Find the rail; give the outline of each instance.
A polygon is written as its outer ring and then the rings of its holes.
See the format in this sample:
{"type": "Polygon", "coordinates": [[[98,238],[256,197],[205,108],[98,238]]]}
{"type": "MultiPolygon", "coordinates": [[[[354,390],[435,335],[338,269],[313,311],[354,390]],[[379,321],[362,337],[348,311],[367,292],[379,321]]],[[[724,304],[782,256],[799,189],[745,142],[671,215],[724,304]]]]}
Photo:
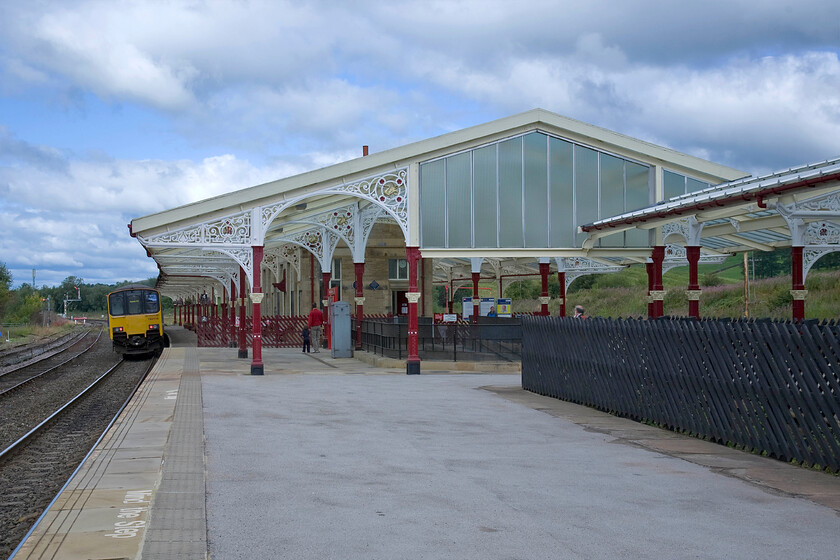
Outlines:
{"type": "MultiPolygon", "coordinates": [[[[421,360],[460,361],[500,361],[515,362],[521,360],[522,336],[521,322],[519,318],[480,318],[478,323],[463,322],[453,323],[432,323],[429,318],[421,318],[418,327],[418,352],[421,360]]],[[[365,319],[362,323],[362,349],[383,356],[401,359],[408,357],[408,330],[404,317],[385,319],[365,319]]],[[[355,321],[351,327],[355,329],[355,321]]]]}
{"type": "MultiPolygon", "coordinates": [[[[103,330],[100,330],[96,338],[93,342],[78,353],[60,363],[41,372],[35,375],[28,377],[22,381],[0,391],[0,397],[20,388],[26,384],[64,365],[74,360],[88,351],[98,342],[102,335],[103,330]]],[[[27,364],[27,365],[17,369],[9,371],[0,375],[0,380],[5,380],[20,370],[34,364],[27,364]]],[[[58,353],[63,352],[73,346],[71,345],[58,353]]]]}
{"type": "MultiPolygon", "coordinates": [[[[149,365],[122,404],[102,431],[96,441],[90,448],[74,470],[69,476],[34,523],[20,540],[18,545],[13,551],[9,558],[14,557],[26,541],[32,534],[61,495],[112,427],[129,403],[156,363],[156,360],[150,360],[149,365]]],[[[121,360],[101,376],[82,393],[84,393],[96,385],[107,376],[114,372],[125,360],[121,360]]],[[[10,449],[8,448],[0,454],[0,462],[4,454],[10,449]]],[[[47,426],[48,419],[39,425],[47,426]]],[[[58,410],[51,418],[58,414],[58,410]]],[[[77,400],[82,394],[76,397],[77,400]]],[[[28,436],[33,437],[28,434],[24,438],[28,436]]]]}

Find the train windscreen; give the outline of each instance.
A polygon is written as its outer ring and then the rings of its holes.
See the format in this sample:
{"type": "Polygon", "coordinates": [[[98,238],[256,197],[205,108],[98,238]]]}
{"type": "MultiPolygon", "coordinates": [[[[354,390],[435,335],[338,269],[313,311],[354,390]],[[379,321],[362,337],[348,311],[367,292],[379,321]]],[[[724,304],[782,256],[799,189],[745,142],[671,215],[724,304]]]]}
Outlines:
{"type": "Polygon", "coordinates": [[[150,290],[127,290],[122,292],[112,293],[109,297],[109,311],[112,316],[147,314],[156,313],[160,310],[158,293],[150,290]]]}

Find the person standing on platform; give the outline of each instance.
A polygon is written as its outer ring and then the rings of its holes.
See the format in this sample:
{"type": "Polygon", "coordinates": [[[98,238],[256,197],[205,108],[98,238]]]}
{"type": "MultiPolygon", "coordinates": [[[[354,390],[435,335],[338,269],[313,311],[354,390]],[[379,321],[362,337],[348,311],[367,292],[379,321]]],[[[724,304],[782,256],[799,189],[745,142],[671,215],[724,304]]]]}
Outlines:
{"type": "Polygon", "coordinates": [[[307,326],[302,331],[303,347],[302,352],[306,353],[310,353],[310,330],[307,326]]]}
{"type": "Polygon", "coordinates": [[[321,338],[323,319],[323,313],[318,308],[316,303],[312,303],[312,309],[309,314],[308,321],[308,325],[311,330],[311,337],[315,348],[314,352],[319,354],[322,343],[321,338]]]}
{"type": "Polygon", "coordinates": [[[575,313],[574,314],[574,318],[582,319],[586,319],[587,317],[584,313],[584,308],[580,305],[576,305],[574,309],[575,313]]]}

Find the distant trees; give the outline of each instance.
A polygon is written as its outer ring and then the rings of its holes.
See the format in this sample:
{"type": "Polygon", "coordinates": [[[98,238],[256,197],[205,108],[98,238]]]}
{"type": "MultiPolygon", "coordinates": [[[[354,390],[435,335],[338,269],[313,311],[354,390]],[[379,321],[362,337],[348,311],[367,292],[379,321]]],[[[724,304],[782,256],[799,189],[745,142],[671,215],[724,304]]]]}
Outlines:
{"type": "MultiPolygon", "coordinates": [[[[789,276],[791,273],[791,257],[789,247],[767,252],[761,251],[754,251],[750,253],[751,265],[753,269],[755,278],[768,278],[780,276],[789,276]]],[[[840,253],[835,252],[825,255],[815,262],[811,270],[832,270],[840,268],[840,253]]]]}
{"type": "MultiPolygon", "coordinates": [[[[57,287],[43,286],[38,290],[30,284],[24,283],[14,290],[11,287],[13,278],[4,263],[0,263],[0,322],[10,322],[14,323],[29,322],[35,314],[45,309],[47,299],[54,313],[63,313],[64,309],[63,303],[64,299],[75,299],[77,295],[76,287],[80,288],[81,300],[68,305],[68,314],[76,316],[95,313],[102,314],[107,310],[107,294],[119,286],[132,283],[154,286],[156,280],[152,278],[137,282],[122,282],[115,284],[86,284],[83,278],[71,275],[66,278],[57,287]]],[[[172,303],[169,298],[162,297],[163,309],[171,309],[172,303]]]]}
{"type": "Polygon", "coordinates": [[[7,305],[11,297],[10,289],[11,290],[12,277],[5,264],[6,263],[0,263],[0,321],[4,317],[7,305]]]}

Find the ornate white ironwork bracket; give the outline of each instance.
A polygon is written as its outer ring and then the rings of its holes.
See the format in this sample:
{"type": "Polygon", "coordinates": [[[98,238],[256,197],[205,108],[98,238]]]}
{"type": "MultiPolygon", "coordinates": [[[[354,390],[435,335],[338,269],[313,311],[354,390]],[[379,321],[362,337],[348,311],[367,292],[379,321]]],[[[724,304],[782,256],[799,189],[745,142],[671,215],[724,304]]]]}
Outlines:
{"type": "Polygon", "coordinates": [[[618,272],[624,269],[624,266],[612,265],[607,265],[585,257],[556,257],[555,260],[558,268],[558,272],[565,272],[565,291],[567,292],[573,281],[579,277],[590,274],[600,274],[618,272]]]}
{"type": "Polygon", "coordinates": [[[394,171],[373,176],[350,183],[343,183],[322,188],[304,195],[275,204],[260,208],[261,223],[263,231],[267,231],[269,226],[285,209],[299,204],[307,198],[332,194],[341,194],[354,196],[371,202],[392,216],[401,228],[406,239],[408,239],[408,168],[402,168],[394,171]]]}
{"type": "Polygon", "coordinates": [[[682,237],[686,246],[699,246],[702,232],[704,224],[698,222],[695,216],[688,216],[675,221],[664,224],[661,228],[663,242],[667,241],[670,236],[675,235],[682,237]]]}

